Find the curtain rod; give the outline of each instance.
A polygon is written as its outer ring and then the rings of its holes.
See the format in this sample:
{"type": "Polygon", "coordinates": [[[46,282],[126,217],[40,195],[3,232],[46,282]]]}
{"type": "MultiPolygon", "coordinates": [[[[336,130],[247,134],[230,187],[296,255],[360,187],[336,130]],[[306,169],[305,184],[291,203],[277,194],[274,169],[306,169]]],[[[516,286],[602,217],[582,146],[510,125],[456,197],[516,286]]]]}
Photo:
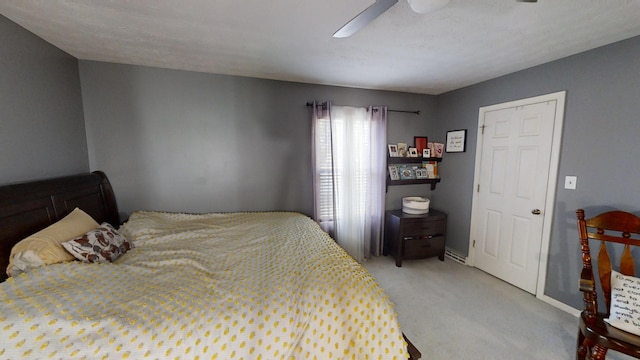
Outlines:
{"type": "MultiPolygon", "coordinates": [[[[407,113],[411,113],[417,115],[421,114],[420,113],[420,110],[413,111],[407,110],[397,110],[389,109],[386,111],[390,112],[407,113]]],[[[306,105],[308,107],[314,106],[312,102],[307,102],[306,105]]],[[[320,103],[318,104],[324,107],[322,108],[326,108],[326,102],[322,102],[324,103],[320,103]]]]}

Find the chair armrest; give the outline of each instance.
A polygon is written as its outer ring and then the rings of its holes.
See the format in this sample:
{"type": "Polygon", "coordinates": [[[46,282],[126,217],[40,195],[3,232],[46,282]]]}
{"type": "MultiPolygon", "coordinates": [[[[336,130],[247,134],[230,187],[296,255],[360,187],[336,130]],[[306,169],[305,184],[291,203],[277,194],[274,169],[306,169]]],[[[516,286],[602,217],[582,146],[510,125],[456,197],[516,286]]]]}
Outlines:
{"type": "Polygon", "coordinates": [[[594,291],[595,289],[595,284],[592,269],[584,268],[583,267],[581,274],[581,276],[579,280],[579,287],[580,291],[584,292],[588,292],[590,293],[594,291]]]}

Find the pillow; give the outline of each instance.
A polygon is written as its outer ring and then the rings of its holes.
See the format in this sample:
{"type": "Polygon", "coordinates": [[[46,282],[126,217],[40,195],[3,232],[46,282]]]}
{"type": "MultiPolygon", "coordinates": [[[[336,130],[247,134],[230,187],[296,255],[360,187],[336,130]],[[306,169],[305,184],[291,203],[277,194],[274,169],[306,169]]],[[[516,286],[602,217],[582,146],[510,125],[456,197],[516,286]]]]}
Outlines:
{"type": "Polygon", "coordinates": [[[640,297],[640,279],[635,277],[624,275],[612,270],[611,277],[611,296],[610,317],[604,320],[612,326],[636,335],[640,335],[640,301],[638,301],[640,297]]]}
{"type": "Polygon", "coordinates": [[[74,210],[61,220],[34,234],[18,242],[12,249],[10,255],[9,264],[6,271],[8,276],[14,276],[18,274],[40,266],[74,260],[75,258],[62,247],[61,243],[67,241],[83,234],[99,225],[94,219],[79,208],[75,208],[74,210]]]}
{"type": "Polygon", "coordinates": [[[105,222],[95,229],[90,231],[83,235],[66,242],[62,243],[63,247],[76,258],[84,262],[97,263],[112,262],[132,248],[133,244],[124,237],[111,225],[105,222]]]}

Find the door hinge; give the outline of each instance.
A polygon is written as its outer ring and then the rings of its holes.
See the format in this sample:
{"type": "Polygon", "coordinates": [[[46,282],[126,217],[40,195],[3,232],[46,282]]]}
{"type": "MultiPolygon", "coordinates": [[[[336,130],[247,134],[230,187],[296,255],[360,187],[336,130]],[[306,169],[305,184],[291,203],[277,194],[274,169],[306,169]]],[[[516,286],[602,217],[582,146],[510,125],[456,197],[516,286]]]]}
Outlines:
{"type": "Polygon", "coordinates": [[[478,184],[477,187],[477,192],[480,192],[480,184],[478,184]]]}
{"type": "Polygon", "coordinates": [[[475,248],[476,240],[473,240],[473,242],[472,247],[475,248]]]}
{"type": "Polygon", "coordinates": [[[484,135],[484,130],[486,126],[483,124],[484,125],[480,126],[481,130],[481,135],[484,135]]]}

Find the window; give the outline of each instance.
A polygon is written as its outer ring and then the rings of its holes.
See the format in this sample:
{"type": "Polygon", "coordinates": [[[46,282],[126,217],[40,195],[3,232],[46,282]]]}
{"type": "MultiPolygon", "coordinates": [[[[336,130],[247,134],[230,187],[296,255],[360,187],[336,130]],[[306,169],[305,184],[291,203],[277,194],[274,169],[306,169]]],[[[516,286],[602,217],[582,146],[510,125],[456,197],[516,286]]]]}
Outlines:
{"type": "Polygon", "coordinates": [[[358,261],[369,256],[369,250],[373,239],[376,249],[379,248],[380,235],[384,210],[384,159],[386,155],[386,109],[378,116],[373,116],[375,109],[339,106],[329,106],[327,110],[315,108],[313,123],[314,194],[314,217],[323,229],[333,236],[340,245],[358,261]]]}

